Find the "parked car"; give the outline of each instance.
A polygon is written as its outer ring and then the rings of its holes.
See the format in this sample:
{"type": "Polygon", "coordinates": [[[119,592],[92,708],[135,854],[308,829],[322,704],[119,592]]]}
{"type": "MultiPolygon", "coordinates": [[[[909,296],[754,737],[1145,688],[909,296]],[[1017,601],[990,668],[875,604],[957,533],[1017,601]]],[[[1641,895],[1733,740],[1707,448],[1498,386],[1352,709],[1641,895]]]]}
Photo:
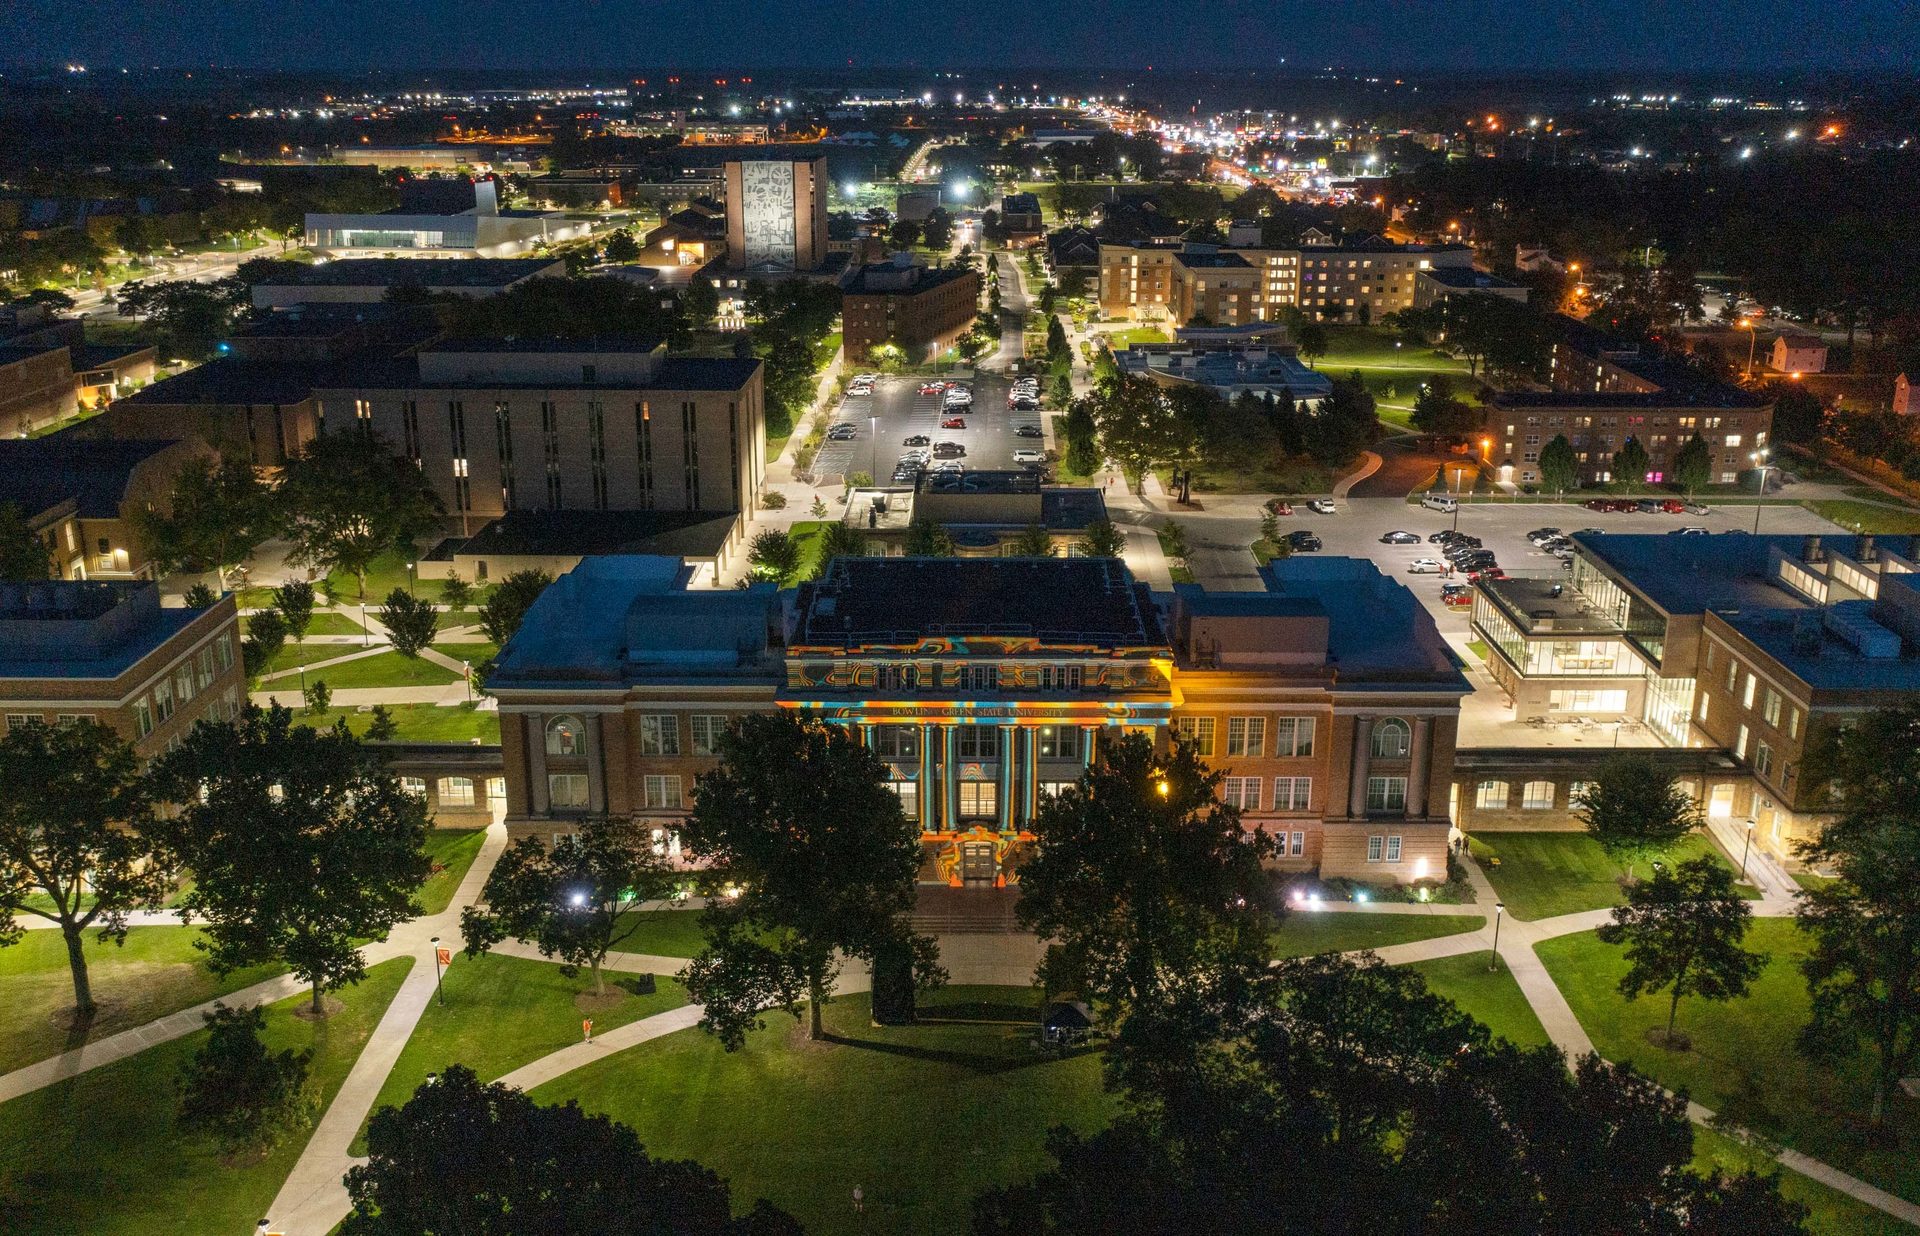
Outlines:
{"type": "Polygon", "coordinates": [[[1710,535],[1710,530],[1703,527],[1695,526],[1689,526],[1672,530],[1669,535],[1710,535]]]}
{"type": "Polygon", "coordinates": [[[1687,504],[1677,499],[1668,499],[1660,502],[1660,508],[1664,513],[1673,514],[1685,513],[1687,504]]]}
{"type": "Polygon", "coordinates": [[[1045,463],[1045,454],[1042,450],[1027,448],[1015,449],[1012,454],[1013,461],[1017,464],[1034,464],[1045,463]]]}
{"type": "Polygon", "coordinates": [[[834,424],[829,430],[826,437],[830,440],[847,440],[857,437],[857,427],[849,423],[842,423],[834,424]]]}
{"type": "Polygon", "coordinates": [[[1422,574],[1434,574],[1445,573],[1446,565],[1436,559],[1429,557],[1416,558],[1406,569],[1409,573],[1422,574]]]}
{"type": "Polygon", "coordinates": [[[933,455],[938,458],[951,458],[964,456],[966,452],[964,446],[957,442],[945,440],[933,444],[933,455]]]}
{"type": "Polygon", "coordinates": [[[957,476],[964,473],[964,465],[957,461],[949,459],[941,461],[935,464],[930,471],[937,476],[957,476]]]}
{"type": "Polygon", "coordinates": [[[1662,513],[1662,505],[1659,501],[1652,499],[1642,499],[1634,502],[1631,509],[1636,513],[1647,514],[1662,513]]]}
{"type": "Polygon", "coordinates": [[[1294,513],[1292,505],[1288,502],[1279,498],[1274,498],[1266,501],[1264,508],[1267,512],[1279,516],[1290,516],[1294,513]]]}
{"type": "Polygon", "coordinates": [[[1486,580],[1495,580],[1508,578],[1505,572],[1496,565],[1468,572],[1468,579],[1475,582],[1486,580]]]}
{"type": "Polygon", "coordinates": [[[1689,515],[1698,516],[1705,516],[1710,514],[1710,508],[1700,503],[1692,501],[1682,502],[1682,512],[1689,515]]]}
{"type": "Polygon", "coordinates": [[[1288,534],[1288,541],[1292,550],[1296,552],[1313,552],[1322,548],[1322,540],[1309,530],[1297,530],[1288,534]]]}
{"type": "Polygon", "coordinates": [[[1427,539],[1428,543],[1446,545],[1463,535],[1454,530],[1442,530],[1429,535],[1427,539]]]}
{"type": "Polygon", "coordinates": [[[1038,425],[1021,425],[1014,429],[1015,436],[1027,438],[1040,438],[1044,436],[1043,430],[1038,425]]]}
{"type": "Polygon", "coordinates": [[[921,395],[939,395],[947,389],[948,385],[945,381],[930,381],[920,385],[917,392],[921,395]]]}
{"type": "Polygon", "coordinates": [[[944,418],[939,426],[943,429],[966,429],[966,424],[964,418],[956,416],[944,418]]]}
{"type": "Polygon", "coordinates": [[[920,434],[914,434],[903,439],[903,445],[909,447],[924,447],[930,445],[930,439],[928,435],[920,434]]]}
{"type": "Polygon", "coordinates": [[[1394,530],[1383,534],[1379,539],[1380,543],[1398,545],[1416,545],[1420,543],[1420,539],[1417,534],[1402,530],[1394,530]]]}
{"type": "Polygon", "coordinates": [[[1595,535],[1604,534],[1605,530],[1597,527],[1588,527],[1576,530],[1578,534],[1593,534],[1595,535]]]}
{"type": "Polygon", "coordinates": [[[1036,397],[1014,395],[1008,399],[1008,407],[1015,411],[1036,411],[1039,407],[1039,403],[1036,397]]]}
{"type": "Polygon", "coordinates": [[[1561,530],[1556,527],[1544,527],[1529,532],[1526,534],[1529,541],[1537,545],[1560,536],[1561,530]]]}
{"type": "Polygon", "coordinates": [[[1316,513],[1325,514],[1333,514],[1337,512],[1337,505],[1331,499],[1313,499],[1308,504],[1309,509],[1316,513]]]}

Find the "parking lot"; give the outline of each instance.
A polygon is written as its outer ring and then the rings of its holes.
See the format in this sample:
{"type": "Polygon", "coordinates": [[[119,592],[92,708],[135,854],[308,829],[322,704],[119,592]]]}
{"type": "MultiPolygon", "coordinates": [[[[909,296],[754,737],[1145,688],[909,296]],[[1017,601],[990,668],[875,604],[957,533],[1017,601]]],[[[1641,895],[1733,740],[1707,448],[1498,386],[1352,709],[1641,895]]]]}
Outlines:
{"type": "Polygon", "coordinates": [[[879,483],[887,484],[901,455],[910,449],[904,440],[921,435],[932,443],[955,442],[965,451],[957,459],[967,471],[1015,469],[1015,449],[1044,449],[1044,436],[1019,436],[1021,426],[1043,429],[1044,411],[1015,412],[1006,407],[1010,378],[998,373],[979,373],[962,383],[975,395],[971,409],[950,414],[943,409],[943,393],[919,393],[928,379],[912,377],[880,377],[871,396],[847,396],[836,411],[832,423],[852,425],[854,437],[823,442],[813,468],[817,477],[866,472],[879,483]],[[942,429],[941,422],[956,414],[965,424],[964,428],[942,429]]]}

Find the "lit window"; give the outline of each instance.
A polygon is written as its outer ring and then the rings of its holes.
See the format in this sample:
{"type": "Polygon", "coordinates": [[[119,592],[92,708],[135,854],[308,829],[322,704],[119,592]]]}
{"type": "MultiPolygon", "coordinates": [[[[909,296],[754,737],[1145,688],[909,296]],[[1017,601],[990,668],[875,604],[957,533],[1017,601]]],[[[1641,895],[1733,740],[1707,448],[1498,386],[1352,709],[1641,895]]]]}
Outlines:
{"type": "Polygon", "coordinates": [[[1371,740],[1372,755],[1377,758],[1406,758],[1411,746],[1410,729],[1404,721],[1396,718],[1390,718],[1377,724],[1373,730],[1371,740]]]}
{"type": "Polygon", "coordinates": [[[1265,717],[1232,717],[1228,722],[1227,755],[1259,757],[1264,754],[1265,717]]]}
{"type": "Polygon", "coordinates": [[[427,792],[427,783],[424,778],[411,776],[402,776],[399,780],[402,791],[424,798],[427,792]]]}
{"type": "Polygon", "coordinates": [[[1521,806],[1523,810],[1547,810],[1554,806],[1555,785],[1551,781],[1531,781],[1524,784],[1523,789],[1521,806]]]}
{"type": "Polygon", "coordinates": [[[646,755],[680,755],[679,736],[677,718],[671,714],[650,714],[641,716],[641,754],[646,755]]]}
{"type": "Polygon", "coordinates": [[[1080,757],[1080,730],[1073,726],[1040,726],[1036,734],[1035,744],[1038,759],[1075,759],[1080,757]]]}
{"type": "Polygon", "coordinates": [[[568,715],[553,718],[546,724],[545,751],[549,755],[572,756],[584,754],[583,728],[579,718],[568,715]]]}
{"type": "Polygon", "coordinates": [[[1310,757],[1313,753],[1315,718],[1279,718],[1275,727],[1275,756],[1310,757]]]}
{"type": "Polygon", "coordinates": [[[1275,777],[1274,782],[1273,810],[1279,810],[1303,811],[1309,809],[1312,781],[1311,777],[1275,777]]]}
{"type": "Polygon", "coordinates": [[[726,717],[718,715],[695,715],[689,718],[691,731],[692,753],[697,756],[713,756],[718,754],[718,742],[726,727],[726,717]]]}
{"type": "Polygon", "coordinates": [[[578,773],[553,773],[548,775],[549,804],[553,810],[584,809],[588,804],[588,785],[586,775],[578,773]]]}
{"type": "Polygon", "coordinates": [[[1407,778],[1403,776],[1368,777],[1367,801],[1368,811],[1397,811],[1404,810],[1406,803],[1407,778]]]}
{"type": "Polygon", "coordinates": [[[683,806],[681,777],[677,775],[649,775],[644,778],[644,806],[649,809],[678,809],[683,806]]]}
{"type": "Polygon", "coordinates": [[[475,802],[475,789],[473,779],[466,777],[445,777],[439,781],[439,801],[442,806],[473,806],[475,802]]]}
{"type": "Polygon", "coordinates": [[[1486,810],[1505,809],[1508,804],[1510,789],[1507,782],[1498,780],[1490,780],[1478,783],[1475,796],[1475,808],[1486,810]]]}
{"type": "Polygon", "coordinates": [[[1225,777],[1222,782],[1222,797],[1226,805],[1245,811],[1256,811],[1260,809],[1261,791],[1261,779],[1254,777],[1225,777]]]}

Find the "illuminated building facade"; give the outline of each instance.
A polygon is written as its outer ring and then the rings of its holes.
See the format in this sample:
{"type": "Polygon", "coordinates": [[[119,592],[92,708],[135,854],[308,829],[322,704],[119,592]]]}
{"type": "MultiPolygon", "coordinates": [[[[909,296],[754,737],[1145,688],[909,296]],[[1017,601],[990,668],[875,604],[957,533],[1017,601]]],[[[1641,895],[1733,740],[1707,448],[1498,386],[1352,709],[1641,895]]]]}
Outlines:
{"type": "Polygon", "coordinates": [[[814,271],[824,263],[827,251],[827,160],[823,157],[807,160],[754,159],[729,161],[724,166],[726,213],[727,262],[731,269],[767,274],[814,271]]]}
{"type": "Polygon", "coordinates": [[[1220,796],[1280,844],[1279,866],[1381,882],[1445,878],[1447,806],[1459,701],[1469,688],[1428,616],[1403,587],[1360,559],[1289,560],[1268,568],[1266,592],[1221,594],[1189,586],[1154,594],[1114,559],[836,559],[819,580],[794,590],[688,591],[686,568],[674,558],[591,558],[548,589],[500,657],[488,687],[500,701],[509,834],[552,837],[599,813],[650,821],[663,848],[677,853],[676,827],[691,805],[698,775],[714,767],[718,735],[741,714],[787,707],[851,728],[885,761],[905,816],[923,841],[922,881],[964,887],[1015,884],[1045,798],[1075,781],[1114,735],[1133,731],[1188,744],[1223,773],[1220,796]]]}

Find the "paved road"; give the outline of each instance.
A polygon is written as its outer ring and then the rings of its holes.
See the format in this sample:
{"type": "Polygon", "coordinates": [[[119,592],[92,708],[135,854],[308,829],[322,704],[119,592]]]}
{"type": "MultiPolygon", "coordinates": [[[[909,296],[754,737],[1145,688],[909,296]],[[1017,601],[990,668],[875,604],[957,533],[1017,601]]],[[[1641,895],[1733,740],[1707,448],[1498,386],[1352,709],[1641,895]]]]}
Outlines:
{"type": "Polygon", "coordinates": [[[1014,469],[1013,450],[1025,447],[1038,448],[1044,439],[1018,436],[1015,431],[1022,426],[1039,427],[1043,412],[1011,412],[1006,405],[1009,381],[1005,375],[981,371],[967,383],[976,398],[971,410],[958,414],[965,428],[942,429],[941,423],[948,418],[941,394],[919,394],[922,378],[882,377],[871,397],[847,397],[836,411],[834,421],[854,425],[857,435],[849,440],[823,442],[813,467],[819,476],[866,471],[882,484],[888,483],[909,436],[924,436],[935,442],[957,442],[966,452],[958,458],[968,471],[1014,469]]]}
{"type": "Polygon", "coordinates": [[[1407,436],[1384,439],[1376,448],[1382,460],[1382,466],[1370,476],[1356,483],[1349,492],[1351,497],[1403,497],[1428,483],[1441,465],[1461,458],[1446,452],[1422,448],[1418,437],[1407,436]]]}
{"type": "MultiPolygon", "coordinates": [[[[140,279],[163,280],[209,281],[230,276],[240,263],[254,258],[280,256],[284,250],[275,242],[251,249],[238,251],[226,250],[192,255],[168,260],[165,269],[141,275],[140,279]]],[[[117,308],[111,296],[122,284],[114,283],[104,292],[90,289],[73,293],[77,312],[86,317],[113,318],[117,316],[117,308]]]]}

